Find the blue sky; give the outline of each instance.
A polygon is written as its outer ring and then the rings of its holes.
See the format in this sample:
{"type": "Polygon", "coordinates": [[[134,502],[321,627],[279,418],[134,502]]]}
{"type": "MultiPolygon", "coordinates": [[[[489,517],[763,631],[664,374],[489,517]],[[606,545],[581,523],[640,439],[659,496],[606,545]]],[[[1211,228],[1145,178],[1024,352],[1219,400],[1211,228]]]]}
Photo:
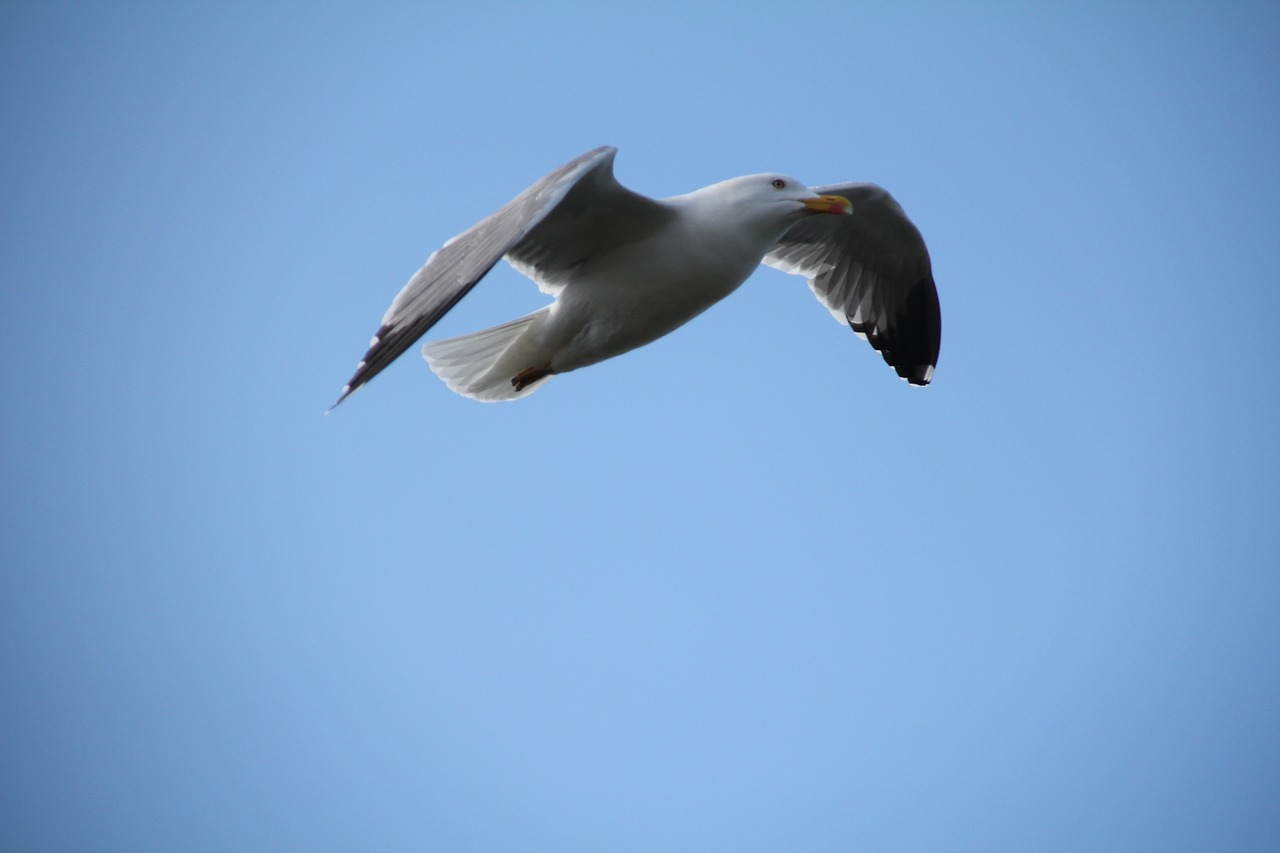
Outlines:
{"type": "MultiPolygon", "coordinates": [[[[7,3],[0,8],[1,353],[8,368],[0,426],[0,684],[0,850],[506,850],[1259,851],[1280,848],[1280,557],[1275,235],[1280,221],[1280,8],[1272,4],[106,4],[7,3]],[[433,249],[560,163],[599,144],[618,145],[617,176],[634,190],[662,197],[749,172],[782,171],[815,184],[872,179],[893,191],[928,239],[943,310],[943,346],[933,386],[911,389],[820,307],[800,280],[766,269],[697,321],[650,347],[557,380],[521,402],[487,406],[451,394],[412,352],[325,418],[393,295],[433,249]]],[[[503,265],[432,333],[459,335],[528,312],[545,298],[503,265]]]]}

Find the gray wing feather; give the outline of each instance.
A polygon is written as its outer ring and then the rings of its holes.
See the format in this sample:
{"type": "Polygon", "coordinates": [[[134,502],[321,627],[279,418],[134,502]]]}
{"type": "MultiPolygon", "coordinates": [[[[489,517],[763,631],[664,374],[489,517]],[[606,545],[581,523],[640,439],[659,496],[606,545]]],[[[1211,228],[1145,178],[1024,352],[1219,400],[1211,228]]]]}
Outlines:
{"type": "Polygon", "coordinates": [[[661,223],[670,214],[657,202],[623,188],[614,178],[612,169],[616,148],[604,146],[582,155],[543,177],[493,214],[451,240],[434,253],[394,299],[368,349],[335,406],[374,377],[411,346],[461,300],[505,254],[519,259],[517,266],[537,279],[554,279],[593,253],[661,223]]]}
{"type": "Polygon", "coordinates": [[[851,216],[807,216],[791,228],[764,259],[764,263],[787,272],[805,276],[818,299],[838,318],[877,350],[902,378],[915,385],[928,385],[937,362],[941,333],[940,309],[928,252],[922,236],[890,194],[874,184],[852,183],[812,188],[821,195],[842,195],[852,202],[851,216]]]}

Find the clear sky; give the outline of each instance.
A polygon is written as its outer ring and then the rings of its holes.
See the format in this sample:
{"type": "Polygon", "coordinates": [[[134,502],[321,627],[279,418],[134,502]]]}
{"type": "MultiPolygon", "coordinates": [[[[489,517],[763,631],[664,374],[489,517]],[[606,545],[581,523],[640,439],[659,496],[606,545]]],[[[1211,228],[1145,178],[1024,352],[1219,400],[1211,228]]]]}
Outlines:
{"type": "MultiPolygon", "coordinates": [[[[158,4],[0,4],[0,352],[7,366],[0,420],[0,849],[7,851],[1273,851],[1280,848],[1280,484],[1276,242],[1280,216],[1280,7],[1273,3],[158,4]],[[599,144],[618,145],[617,176],[646,195],[673,195],[740,174],[778,170],[815,184],[868,179],[890,188],[927,237],[943,308],[943,345],[933,386],[912,389],[818,304],[801,280],[764,268],[730,299],[658,344],[554,381],[519,403],[483,405],[449,393],[413,351],[326,418],[392,297],[432,250],[559,164],[599,144]]],[[[546,301],[503,264],[432,333],[439,338],[498,324],[546,301]]]]}

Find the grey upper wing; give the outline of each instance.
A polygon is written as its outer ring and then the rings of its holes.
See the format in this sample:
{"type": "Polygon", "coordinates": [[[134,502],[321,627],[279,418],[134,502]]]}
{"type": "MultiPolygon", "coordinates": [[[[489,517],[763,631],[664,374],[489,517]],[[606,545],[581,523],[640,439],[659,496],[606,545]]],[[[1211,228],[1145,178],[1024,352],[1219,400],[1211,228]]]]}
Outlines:
{"type": "Polygon", "coordinates": [[[804,275],[821,302],[840,320],[868,341],[902,378],[915,385],[929,384],[938,358],[941,333],[940,308],[927,248],[919,231],[888,192],[870,183],[852,183],[811,188],[821,195],[842,195],[851,201],[852,215],[806,217],[793,225],[763,262],[784,271],[804,275]]]}
{"type": "Polygon", "coordinates": [[[394,299],[368,349],[335,406],[374,377],[411,346],[463,298],[500,258],[509,253],[521,259],[522,266],[551,277],[576,265],[592,253],[663,223],[670,214],[661,204],[620,186],[612,174],[615,147],[603,146],[574,159],[539,180],[507,204],[434,252],[394,299]]]}

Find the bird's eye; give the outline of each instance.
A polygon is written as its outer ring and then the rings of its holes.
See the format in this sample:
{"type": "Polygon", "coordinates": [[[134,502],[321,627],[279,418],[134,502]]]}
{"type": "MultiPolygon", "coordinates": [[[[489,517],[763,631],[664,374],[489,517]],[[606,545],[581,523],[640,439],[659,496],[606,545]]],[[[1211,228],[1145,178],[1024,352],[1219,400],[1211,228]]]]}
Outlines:
{"type": "Polygon", "coordinates": [[[771,186],[776,189],[782,189],[786,187],[786,182],[782,179],[776,178],[771,181],[771,186]]]}

